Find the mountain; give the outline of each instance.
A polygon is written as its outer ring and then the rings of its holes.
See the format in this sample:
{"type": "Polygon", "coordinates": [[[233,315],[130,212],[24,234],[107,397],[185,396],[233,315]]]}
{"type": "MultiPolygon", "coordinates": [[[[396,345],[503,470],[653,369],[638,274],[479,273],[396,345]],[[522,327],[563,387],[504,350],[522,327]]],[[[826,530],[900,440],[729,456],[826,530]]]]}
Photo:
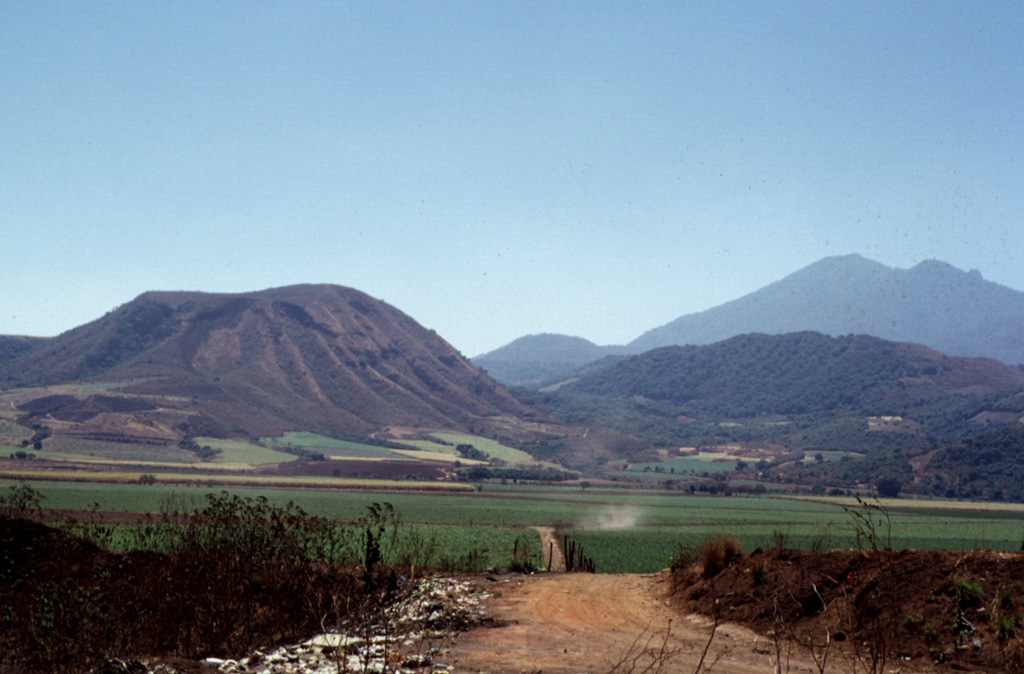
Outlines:
{"type": "Polygon", "coordinates": [[[984,280],[978,271],[964,272],[948,264],[931,259],[908,270],[894,269],[856,255],[826,258],[746,296],[699,313],[685,315],[665,325],[646,332],[628,345],[638,351],[676,344],[709,344],[740,334],[756,332],[774,334],[809,330],[831,335],[868,334],[894,341],[923,344],[949,355],[991,357],[1010,364],[1024,363],[1024,293],[984,280]]]}
{"type": "Polygon", "coordinates": [[[865,335],[830,337],[812,331],[780,335],[746,334],[709,345],[662,347],[619,361],[567,384],[560,390],[621,399],[642,399],[679,405],[681,413],[696,417],[737,418],[761,416],[851,412],[868,415],[904,415],[926,400],[930,405],[943,396],[959,402],[968,397],[977,397],[1024,388],[1024,370],[994,360],[948,357],[932,349],[914,344],[892,342],[865,335]]]}
{"type": "Polygon", "coordinates": [[[494,351],[472,358],[473,363],[488,371],[495,379],[509,386],[539,387],[567,376],[582,366],[610,355],[621,355],[632,353],[631,349],[619,346],[599,346],[583,338],[557,334],[541,334],[522,337],[494,351]]]}
{"type": "Polygon", "coordinates": [[[6,363],[26,354],[46,342],[45,338],[0,335],[0,368],[6,363]]]}
{"type": "Polygon", "coordinates": [[[705,452],[741,456],[758,466],[744,478],[857,489],[882,477],[891,477],[921,493],[956,496],[1024,499],[1024,463],[1021,441],[1024,436],[1024,368],[985,358],[949,357],[922,345],[893,342],[865,335],[832,337],[811,331],[779,335],[745,334],[708,345],[662,347],[582,372],[556,390],[522,392],[523,399],[544,407],[557,418],[589,427],[600,426],[638,439],[661,453],[624,452],[628,462],[651,462],[674,456],[675,448],[696,448],[705,452]]]}
{"type": "Polygon", "coordinates": [[[37,387],[39,398],[24,395],[19,409],[35,414],[55,430],[93,437],[172,439],[184,432],[196,435],[276,435],[285,430],[306,430],[335,435],[364,435],[393,425],[453,429],[490,428],[503,418],[528,416],[529,410],[433,331],[426,329],[394,307],[352,289],[327,285],[301,285],[249,293],[148,292],[91,323],[35,344],[22,353],[0,360],[0,387],[37,387]],[[81,384],[72,396],[54,387],[81,384]]]}

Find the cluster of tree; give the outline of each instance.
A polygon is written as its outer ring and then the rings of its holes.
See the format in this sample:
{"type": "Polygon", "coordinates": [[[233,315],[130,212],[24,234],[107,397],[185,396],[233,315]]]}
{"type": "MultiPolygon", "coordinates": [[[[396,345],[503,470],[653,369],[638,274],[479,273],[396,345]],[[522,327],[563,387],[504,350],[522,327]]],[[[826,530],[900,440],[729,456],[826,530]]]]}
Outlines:
{"type": "Polygon", "coordinates": [[[930,490],[934,493],[945,496],[1003,500],[1024,501],[1024,424],[1017,423],[997,426],[980,430],[955,442],[937,448],[928,466],[937,474],[929,483],[930,490]]]}
{"type": "Polygon", "coordinates": [[[886,412],[885,394],[901,385],[901,378],[914,369],[897,344],[863,335],[834,338],[811,332],[783,335],[747,334],[707,346],[677,346],[660,348],[613,364],[566,386],[570,390],[612,397],[637,397],[681,404],[694,414],[736,418],[773,414],[794,415],[841,410],[878,414],[886,412]]]}
{"type": "MultiPolygon", "coordinates": [[[[957,360],[923,356],[915,348],[866,336],[828,337],[814,332],[785,335],[745,335],[707,346],[666,347],[591,369],[575,382],[549,392],[514,390],[522,401],[546,408],[554,417],[580,425],[604,427],[636,438],[646,447],[722,445],[727,444],[785,447],[794,452],[817,452],[824,448],[859,453],[864,459],[789,465],[772,472],[772,479],[837,488],[868,484],[891,496],[914,483],[914,473],[906,457],[944,447],[928,467],[947,474],[925,486],[930,493],[975,498],[1024,499],[1024,444],[1016,441],[1024,432],[1024,425],[1012,424],[1010,430],[976,436],[978,415],[990,412],[1018,412],[1024,408],[1024,391],[981,394],[947,391],[943,382],[958,380],[957,360]],[[891,428],[880,429],[869,423],[871,416],[899,417],[891,428]]],[[[559,447],[530,447],[531,451],[551,450],[550,456],[559,457],[559,447]]],[[[758,467],[759,474],[772,467],[758,467]]]]}
{"type": "Polygon", "coordinates": [[[34,450],[41,450],[43,447],[43,441],[50,437],[52,434],[52,429],[48,426],[35,423],[31,425],[34,432],[32,437],[27,441],[22,441],[27,444],[31,444],[34,450]]]}
{"type": "Polygon", "coordinates": [[[123,314],[119,318],[115,332],[98,348],[87,353],[83,361],[84,374],[91,374],[116,366],[154,343],[171,335],[176,325],[174,308],[166,304],[157,302],[142,302],[132,304],[122,310],[123,314]]]}
{"type": "Polygon", "coordinates": [[[301,446],[285,445],[274,445],[273,449],[282,452],[296,456],[309,461],[326,461],[327,457],[323,452],[309,449],[301,446]]]}
{"type": "Polygon", "coordinates": [[[467,444],[463,443],[456,446],[456,451],[461,457],[474,460],[485,461],[489,459],[488,455],[471,444],[467,444]]]}
{"type": "Polygon", "coordinates": [[[874,483],[877,487],[879,481],[887,480],[879,490],[889,492],[894,491],[898,492],[902,486],[913,481],[914,477],[913,468],[902,451],[897,449],[895,450],[871,452],[858,459],[831,462],[826,466],[828,473],[833,480],[849,485],[859,483],[874,483]],[[900,487],[893,487],[892,482],[898,483],[900,487]]]}
{"type": "Polygon", "coordinates": [[[36,338],[0,335],[0,365],[19,357],[31,351],[44,342],[45,338],[36,338]]]}
{"type": "Polygon", "coordinates": [[[191,436],[187,435],[179,442],[177,447],[193,452],[200,460],[208,460],[223,452],[221,449],[212,447],[208,445],[200,446],[191,436]]]}

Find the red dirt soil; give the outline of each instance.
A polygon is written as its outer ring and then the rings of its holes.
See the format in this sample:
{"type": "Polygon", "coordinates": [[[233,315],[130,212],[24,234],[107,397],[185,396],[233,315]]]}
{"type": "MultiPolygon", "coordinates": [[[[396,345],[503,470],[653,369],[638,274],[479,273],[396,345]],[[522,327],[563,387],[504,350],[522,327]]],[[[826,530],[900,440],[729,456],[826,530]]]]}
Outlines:
{"type": "Polygon", "coordinates": [[[719,573],[705,572],[700,563],[673,575],[673,603],[681,610],[713,615],[717,609],[722,620],[744,624],[765,635],[775,631],[812,648],[819,657],[828,651],[832,662],[850,664],[857,660],[859,672],[872,662],[882,671],[880,656],[884,654],[884,670],[1003,672],[1024,672],[1024,554],[987,551],[835,551],[823,553],[785,549],[759,550],[730,559],[719,573]]]}
{"type": "MultiPolygon", "coordinates": [[[[699,615],[682,615],[668,603],[669,575],[552,573],[504,578],[486,589],[496,594],[487,604],[487,614],[498,626],[478,627],[461,635],[451,649],[452,664],[457,672],[487,672],[491,674],[521,674],[525,672],[564,674],[610,672],[624,659],[617,672],[642,671],[649,665],[655,664],[649,671],[657,671],[656,658],[662,653],[660,672],[694,672],[712,630],[712,621],[699,615]]],[[[759,674],[772,671],[768,640],[737,624],[719,625],[704,662],[721,674],[759,674]]],[[[795,655],[792,662],[809,672],[810,659],[795,655]]]]}

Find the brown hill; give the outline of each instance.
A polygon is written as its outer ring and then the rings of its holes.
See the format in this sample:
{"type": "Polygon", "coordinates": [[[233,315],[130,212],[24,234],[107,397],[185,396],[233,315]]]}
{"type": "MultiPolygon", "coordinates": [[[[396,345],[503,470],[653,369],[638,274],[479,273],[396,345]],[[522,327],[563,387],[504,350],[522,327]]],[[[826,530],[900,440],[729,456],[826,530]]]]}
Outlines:
{"type": "Polygon", "coordinates": [[[39,344],[31,352],[0,363],[0,386],[49,387],[21,401],[21,408],[58,423],[77,424],[82,435],[129,435],[138,438],[180,436],[184,421],[193,435],[276,434],[284,430],[308,430],[337,435],[361,435],[393,426],[488,430],[504,418],[526,416],[530,411],[440,337],[397,309],[353,289],[327,285],[302,285],[241,294],[213,294],[190,292],[149,292],[90,323],[39,344]],[[61,395],[52,387],[72,383],[113,384],[84,399],[80,389],[61,395]]]}

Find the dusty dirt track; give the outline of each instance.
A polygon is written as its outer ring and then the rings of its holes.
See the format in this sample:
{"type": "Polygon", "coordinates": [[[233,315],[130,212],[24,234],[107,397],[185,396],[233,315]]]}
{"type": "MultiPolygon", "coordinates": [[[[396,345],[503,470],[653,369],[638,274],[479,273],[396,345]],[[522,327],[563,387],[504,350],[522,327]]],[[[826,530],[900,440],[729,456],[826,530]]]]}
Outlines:
{"type": "MultiPolygon", "coordinates": [[[[555,674],[610,672],[629,652],[638,655],[643,645],[659,650],[671,620],[671,633],[666,647],[676,655],[666,659],[660,672],[694,672],[713,625],[706,617],[682,614],[666,604],[667,574],[639,575],[568,574],[552,573],[502,579],[488,588],[496,595],[488,601],[488,614],[499,626],[477,628],[461,635],[451,649],[456,672],[487,672],[491,674],[521,674],[528,671],[555,674]]],[[[767,639],[736,625],[719,625],[704,663],[720,674],[760,674],[774,672],[774,649],[767,639]]],[[[808,656],[794,653],[789,664],[789,672],[817,672],[808,656]]],[[[642,672],[652,660],[641,658],[633,671],[642,672]]],[[[829,667],[829,671],[842,672],[842,668],[829,667]]],[[[631,671],[627,665],[618,671],[631,671]]]]}

